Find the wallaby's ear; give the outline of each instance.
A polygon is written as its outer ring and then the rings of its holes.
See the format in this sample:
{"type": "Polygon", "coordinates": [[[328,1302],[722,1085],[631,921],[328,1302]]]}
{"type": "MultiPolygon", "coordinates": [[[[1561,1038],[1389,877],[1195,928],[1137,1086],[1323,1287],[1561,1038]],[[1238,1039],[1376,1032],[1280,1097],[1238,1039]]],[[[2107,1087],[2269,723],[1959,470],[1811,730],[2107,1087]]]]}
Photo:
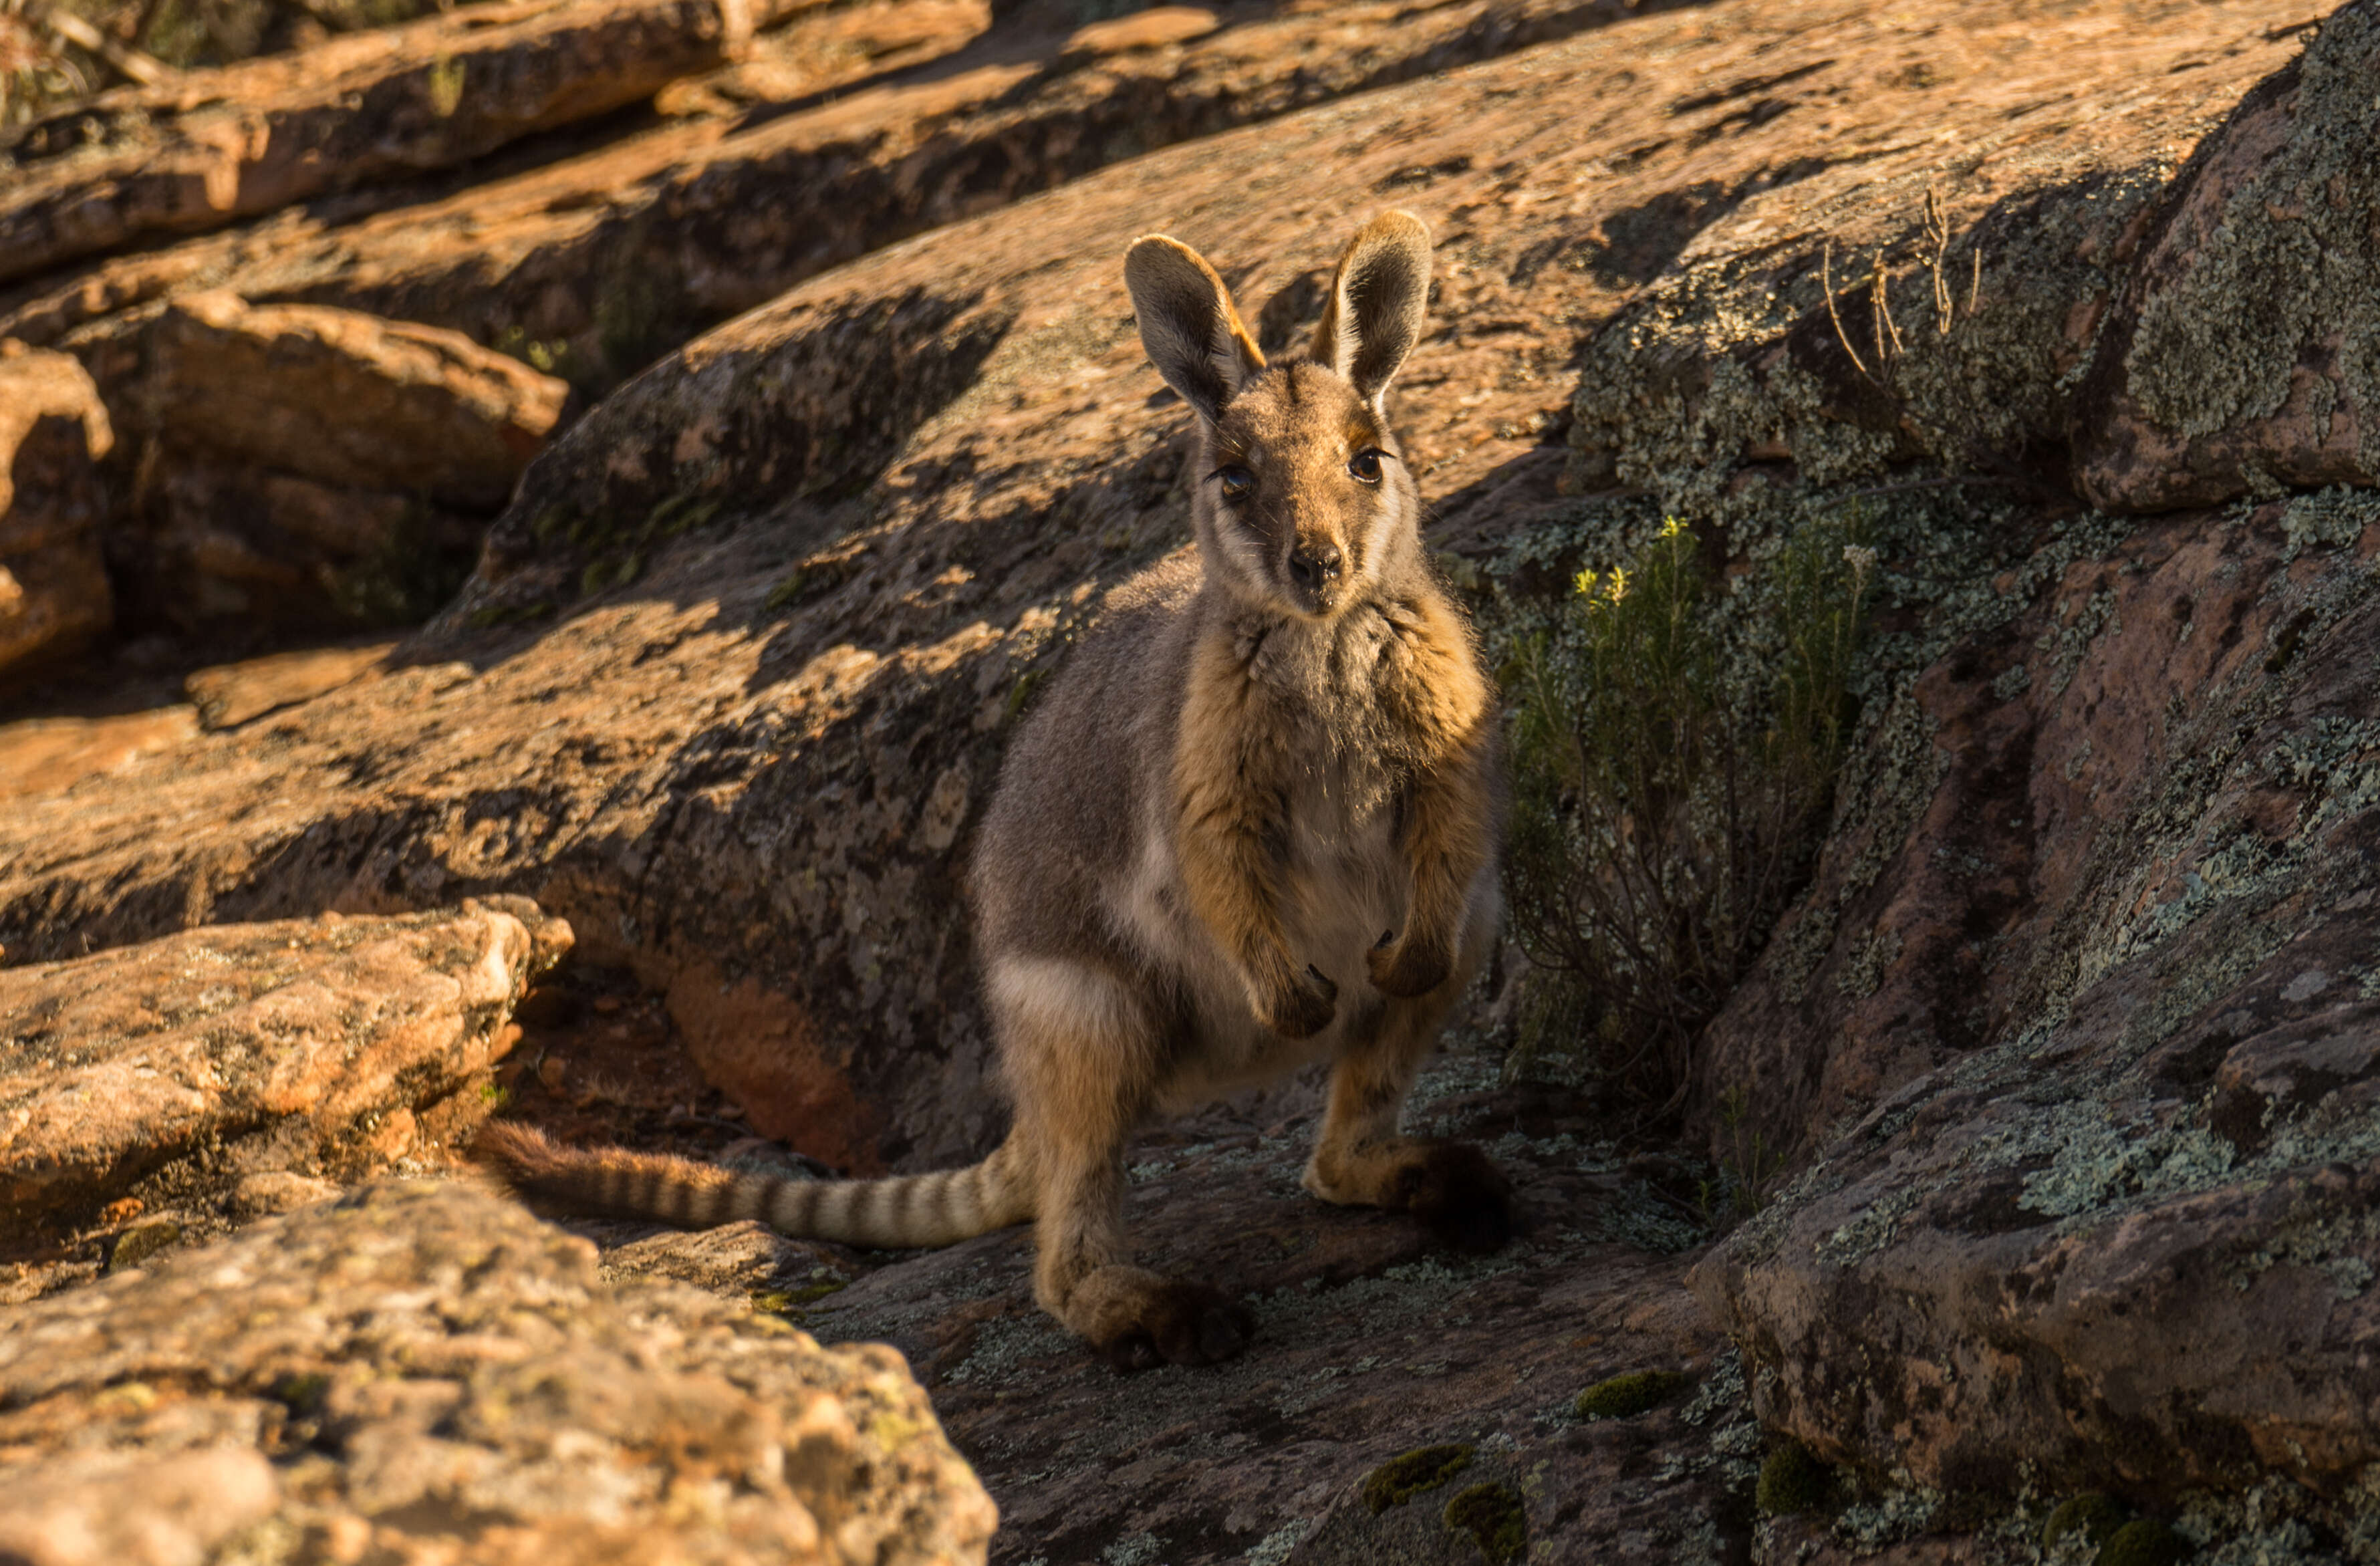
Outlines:
{"type": "Polygon", "coordinates": [[[1123,269],[1146,353],[1163,379],[1211,425],[1248,379],[1266,365],[1263,355],[1242,323],[1223,281],[1199,254],[1167,236],[1148,236],[1135,240],[1127,252],[1123,269]]]}
{"type": "Polygon", "coordinates": [[[1377,408],[1387,387],[1418,339],[1426,313],[1431,264],[1429,233],[1421,220],[1407,212],[1390,210],[1377,216],[1351,239],[1338,264],[1328,302],[1314,340],[1311,358],[1351,381],[1360,396],[1377,408]]]}

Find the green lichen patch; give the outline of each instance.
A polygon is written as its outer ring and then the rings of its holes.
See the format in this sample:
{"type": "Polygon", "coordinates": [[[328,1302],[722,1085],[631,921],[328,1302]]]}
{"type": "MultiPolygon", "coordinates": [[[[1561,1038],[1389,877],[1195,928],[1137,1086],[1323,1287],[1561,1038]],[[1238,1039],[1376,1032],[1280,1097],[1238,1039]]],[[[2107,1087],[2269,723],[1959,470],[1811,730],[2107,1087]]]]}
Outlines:
{"type": "Polygon", "coordinates": [[[1834,1477],[1829,1468],[1800,1441],[1785,1437],[1774,1446],[1761,1465],[1755,1500],[1762,1514],[1779,1516],[1798,1515],[1826,1510],[1834,1496],[1834,1477]]]}
{"type": "Polygon", "coordinates": [[[2094,1566],[2177,1566],[2192,1553],[2188,1541],[2168,1524],[2151,1520],[2135,1520],[2116,1530],[2098,1551],[2094,1566]]]}
{"type": "Polygon", "coordinates": [[[1415,1496],[1444,1485],[1470,1465],[1475,1451],[1470,1445],[1443,1444],[1408,1451],[1380,1466],[1364,1478],[1361,1494],[1370,1511],[1376,1515],[1406,1502],[1415,1496]]]}
{"type": "Polygon", "coordinates": [[[1584,1419],[1626,1418],[1639,1415],[1671,1401],[1694,1380],[1689,1373],[1668,1370],[1645,1370],[1616,1376],[1591,1386],[1578,1395],[1575,1411],[1584,1419]]]}
{"type": "Polygon", "coordinates": [[[2080,1533],[2095,1548],[2104,1545],[2128,1521],[2128,1510],[2112,1497],[2100,1492],[2087,1492],[2069,1499],[2054,1510],[2043,1526],[2041,1540],[2044,1550],[2054,1550],[2068,1536],[2080,1533]]]}
{"type": "Polygon", "coordinates": [[[1470,1534],[1491,1566],[1511,1566],[1524,1558],[1527,1548],[1526,1512],[1521,1496],[1506,1485],[1492,1482],[1471,1486],[1450,1499],[1442,1514],[1449,1528],[1470,1534]]]}

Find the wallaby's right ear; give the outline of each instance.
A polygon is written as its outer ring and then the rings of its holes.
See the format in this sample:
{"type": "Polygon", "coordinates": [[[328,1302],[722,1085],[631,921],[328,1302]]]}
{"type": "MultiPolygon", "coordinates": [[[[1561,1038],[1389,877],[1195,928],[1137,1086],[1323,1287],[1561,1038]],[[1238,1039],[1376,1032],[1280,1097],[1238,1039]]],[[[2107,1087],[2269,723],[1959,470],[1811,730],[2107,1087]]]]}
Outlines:
{"type": "Polygon", "coordinates": [[[1209,425],[1219,420],[1225,406],[1266,361],[1236,313],[1227,287],[1209,264],[1194,250],[1167,236],[1148,236],[1135,240],[1126,254],[1124,271],[1145,351],[1166,382],[1187,401],[1209,425]]]}

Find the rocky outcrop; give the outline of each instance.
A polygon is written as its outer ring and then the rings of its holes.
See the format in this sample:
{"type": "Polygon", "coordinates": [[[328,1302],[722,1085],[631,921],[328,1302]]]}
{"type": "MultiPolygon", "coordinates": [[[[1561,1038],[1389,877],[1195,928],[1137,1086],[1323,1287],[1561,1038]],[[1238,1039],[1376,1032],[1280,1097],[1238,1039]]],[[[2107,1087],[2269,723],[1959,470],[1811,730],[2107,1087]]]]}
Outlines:
{"type": "MultiPolygon", "coordinates": [[[[124,259],[0,302],[0,333],[44,346],[113,336],[115,312],[196,286],[227,287],[250,299],[315,301],[462,331],[479,342],[532,348],[585,392],[603,392],[686,339],[812,275],[918,231],[953,222],[1150,150],[1624,19],[1641,7],[1620,0],[1468,0],[1423,7],[1373,0],[1333,7],[1169,7],[1072,30],[1050,24],[1070,7],[1028,7],[963,51],[829,97],[809,79],[786,83],[790,103],[746,109],[734,102],[459,192],[394,189],[365,210],[292,213],[274,226],[124,259]]],[[[748,78],[720,94],[767,89],[768,78],[748,78]]]]}
{"type": "Polygon", "coordinates": [[[1857,1125],[1817,1143],[1817,1164],[1696,1275],[1697,1289],[1743,1345],[1755,1408],[1818,1451],[1943,1489],[1994,1493],[2023,1483],[2170,1495],[2279,1474],[2336,1496],[2380,1456],[2365,1355],[2380,1244],[2380,1070],[2370,975],[2380,789],[2370,670],[2380,652],[2380,500],[2331,493],[2221,520],[2194,515],[2157,523],[2070,567],[2027,612],[1955,649],[1919,683],[1916,698],[1939,771],[1873,887],[1849,904],[1840,953],[1888,953],[1857,986],[1814,983],[1791,1042],[1752,1081],[1771,1097],[1776,1070],[1819,1074],[1823,1105],[1874,1103],[1857,1125]]]}
{"type": "Polygon", "coordinates": [[[0,1087],[0,1198],[18,1225],[38,1220],[91,1221],[104,1202],[132,1195],[202,1208],[189,1222],[235,1206],[243,1182],[277,1173],[352,1179],[468,1132],[488,1110],[478,1088],[516,1036],[507,1020],[528,981],[569,950],[569,929],[517,897],[446,912],[385,919],[325,917],[253,926],[212,926],[78,959],[0,968],[0,1036],[9,1047],[0,1087]]]}
{"type": "Polygon", "coordinates": [[[111,626],[113,600],[102,556],[100,525],[103,510],[98,464],[113,445],[112,424],[90,378],[74,359],[65,355],[24,351],[19,344],[0,344],[0,679],[7,679],[12,667],[67,655],[111,626]]]}
{"type": "Polygon", "coordinates": [[[2380,241],[2369,219],[2380,200],[2368,86],[2380,70],[2380,12],[2351,5],[2326,20],[2303,59],[2260,86],[2196,155],[2143,241],[2143,254],[2114,310],[2078,419],[2078,481],[2094,504],[2115,510],[2153,511],[2328,484],[2380,484],[2380,241]]]}
{"type": "Polygon", "coordinates": [[[825,1566],[955,1566],[982,1561],[996,1513],[895,1354],[877,1346],[824,1349],[778,1318],[670,1285],[604,1285],[590,1245],[540,1224],[509,1204],[452,1185],[387,1184],[249,1229],[218,1244],[0,1315],[0,1550],[38,1566],[221,1560],[819,1562],[825,1566]]]}
{"type": "Polygon", "coordinates": [[[706,0],[536,0],[532,3],[433,17],[141,87],[127,87],[40,119],[16,132],[0,161],[0,282],[26,277],[139,240],[212,229],[322,194],[461,163],[523,137],[649,99],[671,81],[717,67],[741,54],[754,28],[782,18],[793,4],[726,5],[706,0]]]}
{"type": "MultiPolygon", "coordinates": [[[[1258,335],[1281,347],[1310,323],[1337,241],[1379,205],[1414,208],[1439,234],[1439,297],[1396,407],[1450,572],[1509,610],[1682,516],[1730,565],[1759,561],[1812,516],[1858,515],[1880,573],[1856,733],[1811,884],[1704,1041],[1692,1128],[1721,1169],[1665,1181],[1671,1209],[1761,1208],[1693,1273],[1809,1507],[1853,1501],[1832,1524],[1737,1524],[1758,1438],[1675,1288],[1681,1269],[1583,1221],[1629,1205],[1578,1122],[1524,1097],[1495,1105],[1547,1230],[1510,1261],[1439,1275],[1384,1220],[1285,1208],[1293,1153],[1269,1121],[1139,1178],[1221,1244],[1152,1225],[1159,1259],[1244,1282],[1284,1357],[1155,1387],[1146,1424],[1028,1309],[1014,1235],[887,1269],[738,1237],[699,1256],[632,1258],[904,1343],[1018,1524],[1014,1558],[1493,1559],[1515,1506],[1527,1540],[1667,1559],[1891,1544],[1906,1559],[2023,1559],[2054,1491],[2096,1486],[2242,1558],[2350,1536],[2370,1462],[2371,1053],[2371,495],[2339,489],[2254,502],[2270,482],[2357,477],[2322,455],[2362,428],[2354,297],[2297,299],[2218,429],[2169,423],[2174,311],[2248,307],[2244,264],[2302,225],[2359,267],[2357,238],[2289,193],[2363,188],[2334,154],[2369,0],[2310,32],[2278,5],[2176,10],[2112,0],[2043,16],[1944,6],[1706,7],[1647,17],[1138,158],[808,275],[888,237],[1091,166],[1051,152],[1050,104],[1204,68],[1260,30],[1144,18],[1133,47],[1001,78],[988,55],[740,127],[698,162],[656,129],[621,204],[574,204],[597,165],[564,160],[442,206],[279,233],[242,252],[273,285],[426,321],[498,273],[484,326],[606,349],[590,387],[709,315],[810,279],[668,357],[606,399],[530,467],[460,600],[383,662],[327,693],[12,806],[0,821],[0,941],[37,962],[208,921],[415,909],[480,892],[529,892],[659,1000],[686,1052],[761,1131],[842,1169],[917,1168],[981,1151],[1001,1128],[958,907],[966,847],[1008,734],[1109,589],[1183,541],[1186,419],[1140,362],[1114,269],[1132,235],[1170,228],[1225,262],[1258,335]],[[932,141],[879,143],[916,190],[803,246],[723,194],[849,143],[899,109],[932,141]],[[1560,1415],[1587,1378],[1678,1367],[1702,1378],[1654,1441],[1560,1415]],[[1409,1316],[1357,1328],[1396,1347],[1342,1359],[1326,1327],[1390,1294],[1436,1313],[1465,1362],[1440,1394],[1409,1316]],[[595,262],[680,243],[644,310],[595,262]],[[566,273],[614,310],[536,318],[503,314],[566,273]],[[1015,179],[983,174],[992,126],[1016,128],[1015,179]],[[1402,1454],[1468,1444],[1473,1479],[1454,1477],[1402,1454]],[[431,253],[472,212],[485,247],[431,253]]],[[[95,271],[87,301],[55,289],[11,317],[98,360],[135,329],[121,300],[234,273],[229,236],[95,271]]],[[[1441,7],[1378,43],[1408,58],[1441,7]]]]}

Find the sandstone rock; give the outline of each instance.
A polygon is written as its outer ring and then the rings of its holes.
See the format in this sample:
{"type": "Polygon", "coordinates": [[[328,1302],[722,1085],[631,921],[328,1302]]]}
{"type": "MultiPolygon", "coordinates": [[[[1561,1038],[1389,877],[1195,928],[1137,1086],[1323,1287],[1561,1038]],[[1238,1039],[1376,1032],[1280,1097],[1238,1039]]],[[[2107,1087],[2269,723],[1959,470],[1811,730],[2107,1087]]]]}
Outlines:
{"type": "Polygon", "coordinates": [[[125,435],[138,441],[139,459],[124,464],[131,502],[109,521],[109,545],[128,627],[199,630],[213,625],[337,630],[414,622],[450,593],[475,551],[480,530],[563,412],[565,384],[452,332],[321,306],[255,306],[217,291],[176,299],[132,338],[92,358],[125,435]]]}
{"type": "Polygon", "coordinates": [[[342,37],[303,50],[178,76],[158,86],[121,88],[18,130],[0,161],[0,281],[27,276],[137,240],[209,229],[337,189],[463,162],[518,139],[647,99],[670,81],[733,59],[758,27],[794,8],[783,0],[750,7],[705,0],[531,0],[342,37]]]}
{"type": "Polygon", "coordinates": [[[385,1184],[81,1291],[13,1308],[0,1322],[0,1548],[36,1563],[300,1560],[794,1562],[940,1566],[981,1561],[996,1514],[896,1355],[878,1346],[825,1350],[779,1320],[672,1286],[602,1284],[591,1246],[540,1224],[513,1206],[455,1185],[385,1184]]]}
{"type": "Polygon", "coordinates": [[[173,749],[201,730],[194,707],[181,705],[96,719],[64,718],[26,720],[0,726],[0,797],[59,794],[84,778],[122,768],[157,751],[173,749]]]}
{"type": "Polygon", "coordinates": [[[309,649],[200,671],[187,677],[184,687],[195,707],[200,725],[210,730],[229,728],[346,685],[384,662],[395,644],[382,642],[358,646],[309,649]]]}
{"type": "Polygon", "coordinates": [[[469,1090],[510,1041],[504,1024],[528,978],[569,949],[569,929],[520,898],[440,914],[205,928],[91,957],[0,969],[0,1036],[10,1042],[0,1094],[0,1198],[18,1220],[86,1220],[103,1203],[148,1182],[229,1196],[244,1176],[271,1171],[352,1179],[414,1152],[417,1137],[465,1131],[485,1109],[469,1090]]]}
{"type": "Polygon", "coordinates": [[[227,292],[184,296],[166,308],[156,326],[142,386],[140,428],[175,443],[340,488],[421,494],[460,506],[500,506],[559,417],[568,391],[563,383],[450,331],[316,306],[251,306],[227,292]]]}
{"type": "Polygon", "coordinates": [[[889,243],[1161,146],[1499,55],[1658,7],[1621,0],[1464,0],[1423,7],[1370,0],[1366,4],[1239,13],[1211,30],[1128,18],[1069,35],[1026,14],[925,70],[730,120],[706,115],[452,194],[407,193],[386,211],[290,214],[269,228],[118,261],[0,305],[0,332],[47,345],[74,333],[79,352],[128,328],[110,313],[191,287],[225,286],[254,299],[304,299],[460,330],[480,342],[530,345],[584,391],[603,392],[685,340],[810,276],[889,243]]]}
{"type": "Polygon", "coordinates": [[[89,375],[67,355],[23,351],[21,344],[0,344],[0,677],[14,666],[67,654],[111,626],[113,605],[102,555],[99,526],[103,506],[97,464],[114,443],[111,424],[89,375]]]}
{"type": "Polygon", "coordinates": [[[2115,308],[2076,420],[2079,481],[2094,504],[2115,510],[2155,511],[2335,483],[2380,484],[2380,247],[2368,217],[2380,202],[2380,141],[2367,89],[2380,70],[2380,6],[2348,5],[2324,21],[2301,60],[2258,88],[2196,154],[2143,244],[2142,256],[2115,308]]]}

